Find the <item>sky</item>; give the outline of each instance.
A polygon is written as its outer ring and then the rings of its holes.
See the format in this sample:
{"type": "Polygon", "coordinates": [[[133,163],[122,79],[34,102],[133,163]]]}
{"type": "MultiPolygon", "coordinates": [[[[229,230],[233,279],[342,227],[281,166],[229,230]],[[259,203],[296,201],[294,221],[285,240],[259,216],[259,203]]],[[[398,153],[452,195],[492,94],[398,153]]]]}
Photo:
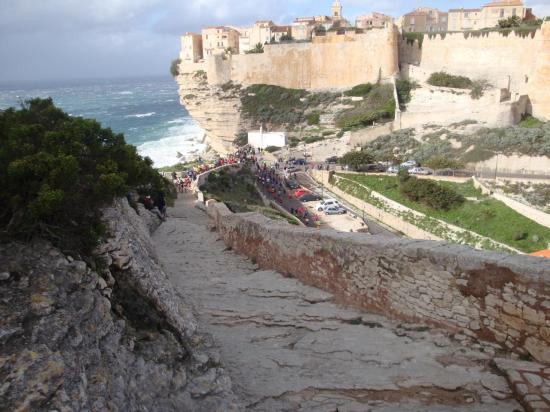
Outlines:
{"type": "MultiPolygon", "coordinates": [[[[17,82],[103,78],[125,78],[158,75],[168,75],[170,63],[179,54],[179,36],[186,31],[199,31],[202,26],[223,24],[238,26],[248,25],[259,19],[270,19],[277,23],[291,22],[297,16],[329,14],[332,0],[0,0],[0,82],[17,82]]],[[[424,6],[436,7],[440,9],[479,7],[485,0],[341,0],[345,17],[352,21],[358,15],[374,11],[385,13],[397,17],[417,7],[424,6]]],[[[532,7],[536,15],[550,15],[550,0],[526,0],[527,7],[532,7]]]]}

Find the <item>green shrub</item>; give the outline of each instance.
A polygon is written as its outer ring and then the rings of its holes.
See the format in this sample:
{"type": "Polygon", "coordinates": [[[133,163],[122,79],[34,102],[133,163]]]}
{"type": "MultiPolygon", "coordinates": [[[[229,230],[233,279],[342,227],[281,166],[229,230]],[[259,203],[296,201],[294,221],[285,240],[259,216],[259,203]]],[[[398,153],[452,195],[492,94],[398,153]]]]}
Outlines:
{"type": "Polygon", "coordinates": [[[437,170],[438,169],[463,169],[465,164],[453,158],[449,158],[444,156],[433,156],[421,164],[427,167],[437,170]]]}
{"type": "Polygon", "coordinates": [[[310,125],[318,125],[320,122],[320,113],[318,112],[312,112],[306,116],[307,124],[310,125]]]}
{"type": "Polygon", "coordinates": [[[477,80],[472,82],[471,90],[470,94],[473,99],[477,100],[481,98],[483,96],[484,92],[490,85],[487,81],[483,80],[477,80]]]}
{"type": "Polygon", "coordinates": [[[170,71],[171,75],[174,77],[178,76],[179,74],[179,65],[181,64],[181,60],[179,57],[171,62],[170,71]]]}
{"type": "Polygon", "coordinates": [[[407,44],[412,45],[414,45],[415,41],[418,41],[419,47],[420,48],[422,48],[423,41],[424,37],[424,33],[414,32],[404,32],[403,34],[403,38],[406,39],[407,44]]]}
{"type": "Polygon", "coordinates": [[[501,28],[506,28],[519,27],[521,24],[521,18],[518,16],[512,16],[505,19],[502,19],[498,21],[498,27],[501,28]]]}
{"type": "Polygon", "coordinates": [[[248,133],[245,131],[241,131],[235,135],[235,137],[233,141],[233,144],[238,147],[242,147],[248,144],[248,133]]]}
{"type": "Polygon", "coordinates": [[[277,86],[262,84],[256,84],[248,87],[241,99],[243,115],[244,114],[256,123],[267,123],[280,126],[282,125],[297,124],[304,121],[304,116],[305,106],[300,99],[307,95],[306,90],[296,89],[289,89],[277,86]]]}
{"type": "Polygon", "coordinates": [[[335,132],[333,131],[327,130],[329,131],[323,131],[322,134],[323,137],[330,136],[335,134],[335,132]]]}
{"type": "Polygon", "coordinates": [[[518,125],[519,127],[528,128],[535,128],[540,127],[545,123],[540,120],[528,114],[522,116],[522,120],[521,121],[518,125]]]}
{"type": "Polygon", "coordinates": [[[370,126],[376,121],[384,119],[393,119],[395,115],[395,102],[393,96],[393,87],[388,84],[377,86],[365,97],[363,101],[358,103],[354,108],[347,109],[343,111],[337,116],[336,123],[337,127],[347,130],[354,128],[360,128],[370,126]]]}
{"type": "Polygon", "coordinates": [[[528,233],[524,232],[516,232],[513,237],[513,240],[518,241],[524,240],[528,238],[528,233]]]}
{"type": "Polygon", "coordinates": [[[272,153],[280,150],[282,148],[275,146],[269,146],[265,148],[265,152],[266,151],[270,153],[272,153]]]}
{"type": "Polygon", "coordinates": [[[72,117],[55,107],[51,99],[34,99],[28,101],[18,110],[11,108],[0,113],[0,217],[1,237],[9,239],[17,238],[25,240],[37,235],[48,239],[64,250],[79,254],[88,255],[97,244],[103,232],[100,209],[118,197],[126,195],[129,191],[136,190],[141,194],[154,195],[171,187],[152,167],[152,160],[138,156],[135,146],[126,145],[123,134],[114,134],[111,129],[102,128],[98,121],[72,117]]]}
{"type": "Polygon", "coordinates": [[[347,153],[339,159],[339,163],[343,165],[347,165],[354,170],[356,170],[362,165],[372,164],[374,160],[373,154],[365,150],[359,151],[351,151],[347,153]]]}
{"type": "Polygon", "coordinates": [[[419,86],[417,83],[404,80],[396,80],[396,89],[400,106],[403,110],[406,106],[406,104],[410,102],[411,98],[411,91],[419,86]]]}
{"type": "Polygon", "coordinates": [[[261,43],[257,43],[254,47],[254,48],[246,52],[246,54],[259,54],[264,53],[264,48],[262,44],[261,43]]]}
{"type": "Polygon", "coordinates": [[[400,184],[399,188],[401,193],[410,200],[413,201],[422,203],[429,207],[439,210],[447,210],[460,205],[465,202],[465,198],[450,188],[441,185],[434,181],[425,179],[420,179],[410,176],[404,180],[400,180],[400,184]]]}
{"type": "Polygon", "coordinates": [[[363,97],[367,95],[368,95],[373,88],[374,86],[369,83],[365,83],[367,84],[362,84],[354,86],[353,88],[349,90],[344,92],[344,96],[363,97]]]}
{"type": "Polygon", "coordinates": [[[431,74],[427,81],[427,83],[434,86],[464,89],[470,89],[473,84],[472,80],[467,77],[463,76],[456,76],[443,72],[436,72],[431,74]]]}
{"type": "Polygon", "coordinates": [[[308,144],[314,143],[320,141],[324,139],[322,136],[309,136],[304,139],[304,141],[307,145],[308,144]]]}
{"type": "Polygon", "coordinates": [[[198,70],[194,73],[193,77],[196,79],[202,79],[206,80],[207,79],[207,75],[206,71],[202,70],[198,70]]]}

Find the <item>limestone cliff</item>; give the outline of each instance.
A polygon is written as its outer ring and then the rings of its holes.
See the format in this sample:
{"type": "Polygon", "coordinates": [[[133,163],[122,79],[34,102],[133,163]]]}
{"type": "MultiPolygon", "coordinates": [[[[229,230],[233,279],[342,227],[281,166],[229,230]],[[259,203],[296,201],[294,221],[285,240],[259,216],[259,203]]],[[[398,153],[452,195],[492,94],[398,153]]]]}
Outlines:
{"type": "Polygon", "coordinates": [[[65,255],[48,243],[39,241],[30,244],[12,243],[0,245],[0,362],[0,410],[123,411],[238,410],[230,380],[219,365],[219,355],[209,348],[209,337],[196,334],[197,324],[189,308],[182,306],[180,297],[176,296],[159,264],[149,234],[149,229],[158,226],[158,219],[142,208],[138,209],[141,217],[123,200],[104,212],[111,238],[98,250],[106,264],[102,270],[94,271],[84,262],[65,255]]]}
{"type": "Polygon", "coordinates": [[[232,144],[238,131],[247,129],[248,124],[241,116],[240,112],[241,102],[239,89],[232,87],[228,88],[214,85],[209,85],[206,78],[206,73],[202,71],[190,71],[180,70],[180,75],[175,78],[179,86],[180,102],[187,110],[191,116],[205,132],[206,138],[205,142],[218,153],[226,153],[233,150],[232,144]]]}

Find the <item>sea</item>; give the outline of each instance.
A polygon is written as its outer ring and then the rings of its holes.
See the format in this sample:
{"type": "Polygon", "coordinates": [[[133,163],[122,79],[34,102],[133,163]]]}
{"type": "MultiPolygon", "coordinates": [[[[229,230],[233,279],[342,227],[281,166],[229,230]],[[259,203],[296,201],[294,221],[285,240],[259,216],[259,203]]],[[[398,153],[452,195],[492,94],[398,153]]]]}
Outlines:
{"type": "Polygon", "coordinates": [[[56,105],[72,116],[97,119],[104,127],[109,127],[114,131],[125,135],[126,142],[137,147],[139,153],[152,159],[155,167],[170,166],[200,153],[204,150],[204,132],[193,120],[179,101],[177,85],[171,77],[150,77],[135,79],[112,79],[68,81],[18,84],[14,83],[0,83],[0,110],[10,107],[20,107],[25,100],[37,97],[51,97],[56,105]]]}

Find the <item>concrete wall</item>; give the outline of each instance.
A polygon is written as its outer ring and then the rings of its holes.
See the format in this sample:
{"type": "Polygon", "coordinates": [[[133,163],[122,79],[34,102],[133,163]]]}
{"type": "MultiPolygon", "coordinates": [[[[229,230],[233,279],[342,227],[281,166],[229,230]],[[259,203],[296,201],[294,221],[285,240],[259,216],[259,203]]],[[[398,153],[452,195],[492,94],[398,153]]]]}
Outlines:
{"type": "Polygon", "coordinates": [[[520,95],[529,95],[535,116],[550,119],[550,93],[545,92],[550,88],[550,22],[545,22],[541,30],[536,31],[535,35],[523,37],[512,32],[506,36],[497,32],[485,33],[477,38],[470,33],[449,33],[441,35],[424,36],[421,48],[416,41],[413,45],[401,38],[399,49],[399,60],[403,70],[407,72],[407,64],[417,66],[427,73],[443,71],[453,74],[467,76],[474,79],[485,79],[498,88],[510,88],[513,102],[520,95]]]}
{"type": "Polygon", "coordinates": [[[208,57],[208,82],[212,85],[224,84],[230,80],[245,85],[266,83],[291,88],[311,89],[348,88],[361,83],[375,82],[380,78],[389,78],[398,71],[397,54],[398,33],[394,27],[384,29],[370,30],[366,33],[356,35],[343,41],[337,38],[333,41],[310,43],[296,43],[264,45],[265,53],[227,56],[225,60],[220,57],[208,57]]]}
{"type": "Polygon", "coordinates": [[[550,363],[550,286],[550,261],[538,258],[483,252],[466,247],[438,242],[400,239],[349,233],[323,232],[305,228],[296,228],[275,222],[257,214],[232,214],[224,205],[209,201],[207,207],[208,213],[215,223],[220,236],[232,249],[253,259],[263,268],[270,268],[295,277],[306,283],[331,292],[343,303],[381,312],[399,319],[426,323],[465,333],[480,339],[499,343],[508,350],[523,354],[529,352],[537,361],[550,363]]]}
{"type": "Polygon", "coordinates": [[[525,107],[516,102],[506,101],[501,103],[501,89],[494,89],[486,90],[480,99],[471,99],[470,90],[454,89],[422,85],[422,87],[412,91],[411,100],[407,105],[406,111],[401,112],[395,128],[406,128],[417,127],[429,123],[444,126],[467,119],[474,120],[488,127],[503,127],[513,125],[520,121],[525,107]]]}
{"type": "Polygon", "coordinates": [[[536,175],[541,176],[546,176],[550,177],[550,158],[543,156],[500,155],[499,155],[491,158],[485,161],[469,165],[482,175],[482,177],[489,178],[494,176],[495,170],[500,174],[536,175]]]}

